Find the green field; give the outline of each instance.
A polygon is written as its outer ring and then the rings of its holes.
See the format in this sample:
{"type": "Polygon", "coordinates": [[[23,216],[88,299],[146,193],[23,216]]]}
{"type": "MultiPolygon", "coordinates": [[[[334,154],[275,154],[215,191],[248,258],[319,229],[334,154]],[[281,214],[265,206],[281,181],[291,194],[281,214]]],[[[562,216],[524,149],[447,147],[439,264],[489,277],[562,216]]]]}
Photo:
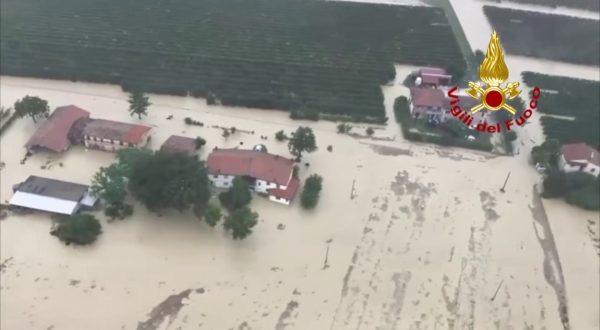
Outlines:
{"type": "Polygon", "coordinates": [[[334,114],[345,114],[360,118],[385,116],[380,86],[394,78],[393,63],[442,66],[459,75],[464,72],[466,64],[443,11],[438,8],[410,7],[302,0],[62,0],[1,0],[1,74],[120,84],[126,90],[139,89],[146,92],[207,97],[212,94],[224,104],[272,109],[305,109],[334,114]]]}
{"type": "Polygon", "coordinates": [[[600,59],[600,24],[598,20],[590,19],[584,19],[570,16],[556,15],[488,6],[483,6],[484,12],[493,28],[499,33],[504,47],[507,53],[511,54],[579,64],[598,66],[600,59]]]}
{"type": "Polygon", "coordinates": [[[545,116],[541,120],[547,138],[556,138],[562,143],[569,143],[584,142],[596,148],[600,147],[600,96],[598,92],[600,88],[600,82],[566,77],[546,75],[532,72],[524,72],[522,76],[524,83],[531,87],[536,86],[541,88],[542,94],[539,100],[539,111],[546,114],[573,117],[575,120],[569,120],[545,116]]]}

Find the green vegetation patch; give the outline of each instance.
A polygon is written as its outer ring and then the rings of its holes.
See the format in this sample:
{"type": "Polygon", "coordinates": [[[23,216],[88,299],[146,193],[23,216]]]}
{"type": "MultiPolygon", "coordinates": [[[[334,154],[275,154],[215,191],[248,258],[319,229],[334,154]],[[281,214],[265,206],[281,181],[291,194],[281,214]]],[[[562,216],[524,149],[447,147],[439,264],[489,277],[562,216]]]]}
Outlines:
{"type": "Polygon", "coordinates": [[[124,89],[155,93],[209,97],[215,103],[271,109],[299,110],[309,109],[328,114],[345,114],[361,118],[384,118],[385,114],[380,85],[391,80],[395,75],[393,63],[440,66],[459,76],[465,72],[465,61],[443,11],[439,8],[398,6],[305,0],[181,0],[177,1],[91,0],[36,1],[32,0],[3,0],[0,23],[1,69],[3,74],[120,84],[124,89]]]}
{"type": "Polygon", "coordinates": [[[595,148],[600,147],[600,96],[598,92],[600,88],[600,82],[559,76],[553,76],[530,72],[524,72],[522,76],[524,83],[531,87],[538,86],[542,91],[542,95],[539,100],[539,111],[548,115],[566,116],[562,117],[543,116],[541,120],[546,137],[556,139],[562,144],[584,142],[595,148]]]}
{"type": "Polygon", "coordinates": [[[551,60],[590,65],[598,65],[600,58],[600,26],[598,20],[586,19],[572,17],[488,6],[483,6],[484,11],[490,23],[499,34],[505,50],[510,54],[535,57],[551,60]]]}

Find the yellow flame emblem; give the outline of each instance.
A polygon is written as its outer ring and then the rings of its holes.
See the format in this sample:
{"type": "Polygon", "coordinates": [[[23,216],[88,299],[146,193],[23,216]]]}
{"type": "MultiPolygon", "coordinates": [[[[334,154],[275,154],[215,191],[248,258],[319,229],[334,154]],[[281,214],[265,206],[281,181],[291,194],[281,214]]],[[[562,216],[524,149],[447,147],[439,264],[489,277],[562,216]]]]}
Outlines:
{"type": "Polygon", "coordinates": [[[499,86],[508,79],[509,71],[504,59],[504,54],[498,34],[494,31],[490,40],[485,58],[479,68],[480,74],[480,79],[489,86],[485,89],[477,83],[469,82],[470,89],[467,92],[470,96],[483,102],[470,110],[476,112],[484,108],[494,111],[502,108],[516,115],[516,109],[506,103],[507,99],[512,99],[516,97],[520,94],[519,83],[517,82],[508,83],[504,89],[499,86]]]}

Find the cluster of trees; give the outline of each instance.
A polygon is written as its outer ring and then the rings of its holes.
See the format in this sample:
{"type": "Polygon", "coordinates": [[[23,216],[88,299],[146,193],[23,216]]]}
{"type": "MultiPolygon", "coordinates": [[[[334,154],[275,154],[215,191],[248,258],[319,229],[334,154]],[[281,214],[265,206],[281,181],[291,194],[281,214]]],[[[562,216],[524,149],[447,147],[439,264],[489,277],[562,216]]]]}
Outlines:
{"type": "Polygon", "coordinates": [[[353,127],[349,124],[347,123],[339,123],[337,126],[337,133],[340,134],[345,134],[350,132],[353,127]]]}
{"type": "Polygon", "coordinates": [[[587,173],[581,172],[565,173],[555,169],[551,169],[546,172],[543,184],[543,191],[542,196],[545,198],[565,198],[566,202],[589,210],[600,210],[600,178],[597,178],[587,173]]]}
{"type": "Polygon", "coordinates": [[[317,204],[319,200],[320,194],[322,187],[323,178],[317,174],[313,174],[306,179],[303,190],[301,194],[301,204],[303,208],[308,209],[313,209],[317,204]]]}
{"type": "MultiPolygon", "coordinates": [[[[236,177],[233,181],[232,186],[226,191],[219,194],[219,198],[221,205],[227,209],[228,213],[223,224],[224,230],[231,231],[234,239],[243,239],[252,233],[252,228],[257,224],[258,214],[252,211],[248,206],[252,199],[252,195],[248,184],[242,177],[236,177]]],[[[211,220],[206,220],[210,224],[214,221],[214,217],[216,206],[212,206],[211,220]]]]}

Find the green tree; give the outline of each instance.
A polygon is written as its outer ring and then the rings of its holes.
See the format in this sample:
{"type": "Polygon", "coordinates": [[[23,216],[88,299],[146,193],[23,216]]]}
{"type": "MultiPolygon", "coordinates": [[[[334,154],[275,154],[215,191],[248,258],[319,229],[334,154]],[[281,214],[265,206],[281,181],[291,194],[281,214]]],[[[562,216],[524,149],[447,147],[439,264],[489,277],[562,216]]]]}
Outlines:
{"type": "Polygon", "coordinates": [[[113,219],[118,218],[123,219],[133,214],[133,206],[125,203],[126,194],[126,185],[123,171],[117,164],[113,164],[108,167],[101,167],[100,169],[94,176],[91,187],[93,192],[100,198],[106,202],[105,215],[113,219]]]}
{"type": "Polygon", "coordinates": [[[560,144],[558,140],[554,139],[547,139],[545,142],[538,146],[533,147],[531,153],[532,160],[534,164],[540,164],[545,166],[548,168],[552,167],[553,168],[557,168],[558,161],[560,154],[560,144]]]}
{"type": "Polygon", "coordinates": [[[289,140],[288,147],[292,155],[294,155],[298,161],[300,160],[303,152],[312,152],[317,149],[316,138],[311,128],[300,126],[296,131],[293,136],[289,140]]]}
{"type": "Polygon", "coordinates": [[[118,166],[122,173],[124,177],[129,177],[131,173],[131,168],[135,162],[141,159],[147,159],[153,156],[153,151],[148,149],[138,148],[125,148],[127,149],[122,149],[117,152],[118,166]]]}
{"type": "Polygon", "coordinates": [[[590,210],[600,210],[600,180],[593,180],[587,185],[573,190],[568,192],[565,199],[567,203],[578,206],[585,209],[590,210]]]}
{"type": "Polygon", "coordinates": [[[277,141],[283,141],[289,138],[287,136],[282,129],[281,131],[276,132],[275,137],[277,141]]]}
{"type": "Polygon", "coordinates": [[[204,163],[196,159],[183,154],[172,154],[159,152],[148,155],[143,155],[131,164],[128,187],[133,197],[141,201],[149,210],[156,211],[168,208],[174,208],[181,211],[187,210],[192,206],[202,209],[210,198],[210,193],[206,168],[204,163]]]}
{"type": "Polygon", "coordinates": [[[117,164],[113,164],[108,167],[101,167],[99,171],[94,176],[91,187],[93,192],[100,198],[109,204],[121,204],[124,202],[126,195],[126,186],[122,171],[117,164]]]}
{"type": "Polygon", "coordinates": [[[196,137],[195,142],[195,146],[196,150],[198,150],[200,149],[206,144],[206,140],[201,137],[196,137]]]}
{"type": "Polygon", "coordinates": [[[93,243],[102,232],[101,225],[99,221],[94,216],[87,214],[82,214],[64,218],[60,221],[57,226],[51,230],[51,234],[57,237],[68,245],[72,243],[79,245],[85,245],[93,243]]]}
{"type": "Polygon", "coordinates": [[[374,133],[374,129],[372,127],[368,127],[366,130],[366,134],[369,136],[372,136],[374,133]]]}
{"type": "Polygon", "coordinates": [[[316,174],[313,174],[306,179],[303,190],[301,196],[301,206],[307,209],[312,209],[317,205],[322,187],[322,181],[323,181],[322,177],[316,174]]]}
{"type": "Polygon", "coordinates": [[[143,114],[146,117],[148,108],[151,104],[148,97],[142,92],[138,91],[133,91],[135,92],[130,93],[128,100],[129,104],[129,111],[131,116],[137,115],[140,120],[143,114]]]}
{"type": "Polygon", "coordinates": [[[21,118],[28,116],[32,118],[33,122],[36,123],[38,119],[43,118],[47,118],[49,115],[49,107],[47,101],[35,96],[26,95],[25,97],[15,102],[14,107],[15,112],[18,117],[21,118]]]}
{"type": "Polygon", "coordinates": [[[232,186],[226,191],[219,194],[219,199],[222,205],[229,210],[233,210],[238,209],[245,206],[251,202],[252,197],[248,183],[244,179],[240,177],[236,177],[233,181],[232,186]]]}
{"type": "Polygon", "coordinates": [[[213,227],[221,220],[222,216],[222,211],[220,207],[216,205],[212,204],[209,203],[206,207],[206,208],[204,212],[204,218],[207,223],[208,224],[212,227],[213,227]]]}
{"type": "Polygon", "coordinates": [[[233,211],[227,216],[225,218],[223,225],[226,231],[232,231],[233,239],[243,239],[252,233],[252,229],[257,223],[258,215],[256,212],[252,212],[250,208],[246,207],[242,207],[233,211]]]}

